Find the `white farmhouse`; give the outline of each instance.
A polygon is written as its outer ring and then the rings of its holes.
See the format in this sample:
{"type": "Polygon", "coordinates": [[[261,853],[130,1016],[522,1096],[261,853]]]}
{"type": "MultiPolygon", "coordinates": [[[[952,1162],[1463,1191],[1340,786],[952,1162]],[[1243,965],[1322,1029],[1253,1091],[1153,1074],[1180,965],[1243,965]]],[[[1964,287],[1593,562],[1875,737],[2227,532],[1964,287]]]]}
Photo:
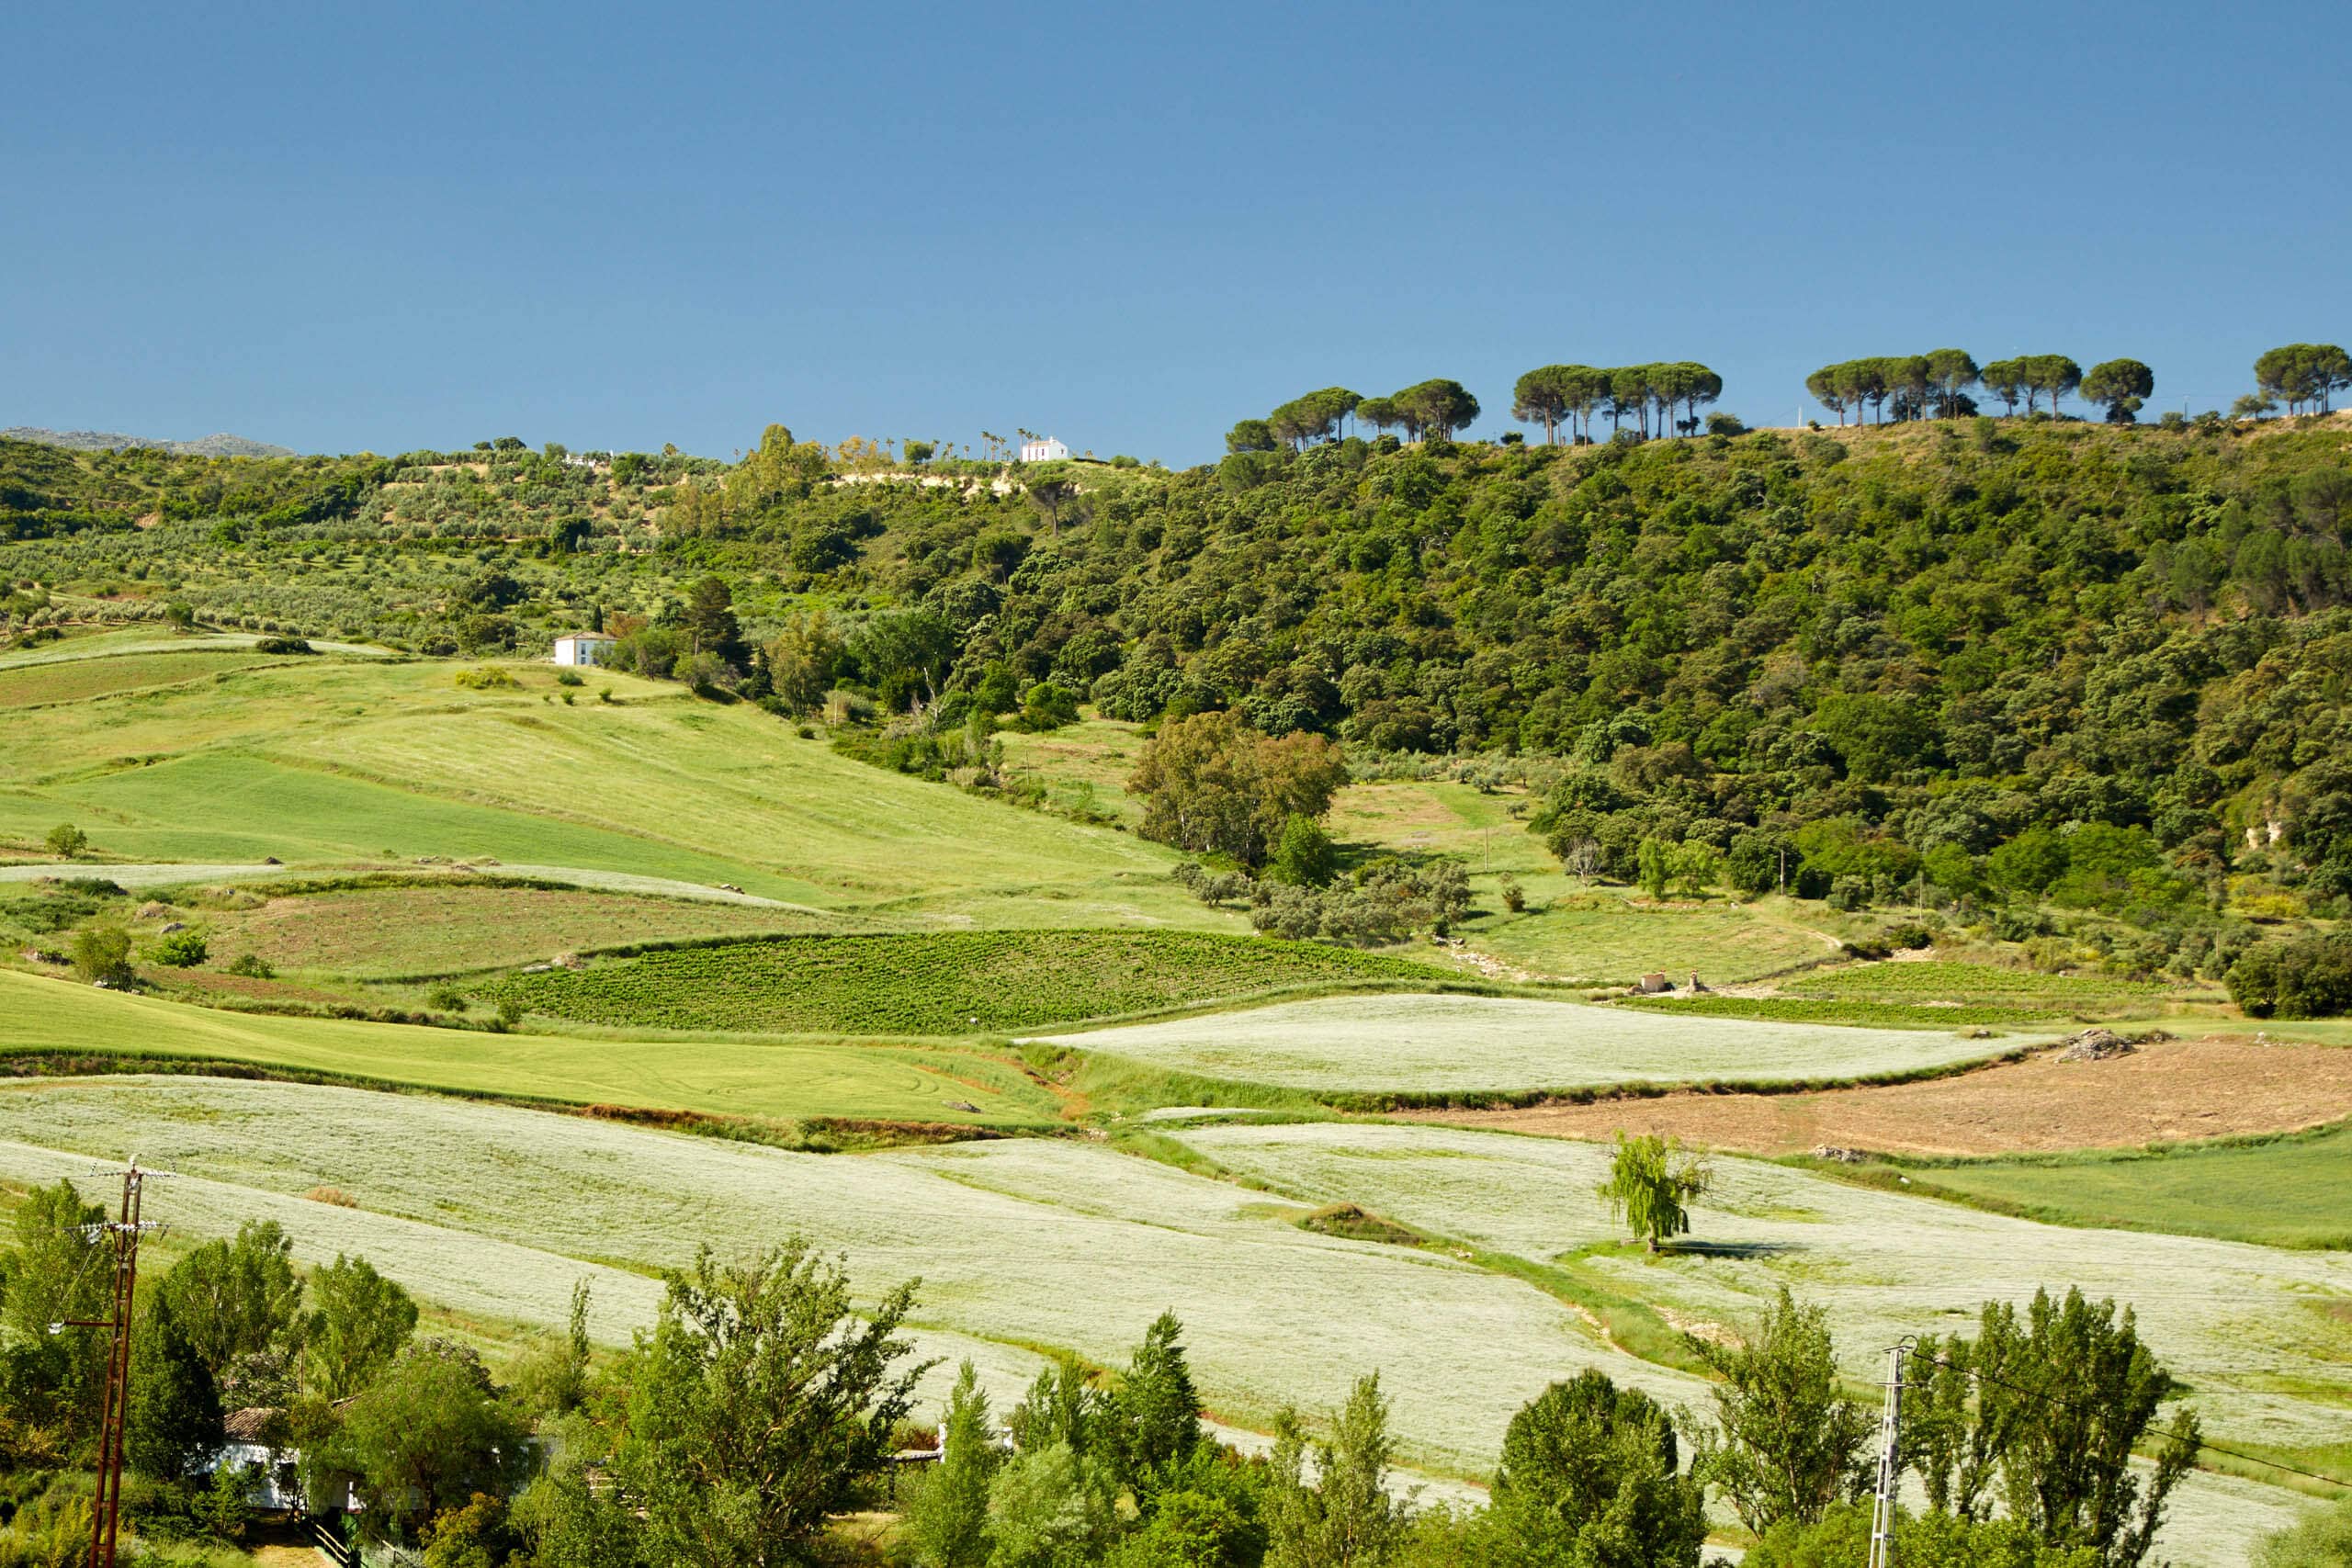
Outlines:
{"type": "Polygon", "coordinates": [[[553,663],[561,666],[595,666],[604,663],[616,639],[601,632],[576,632],[557,637],[554,640],[553,663]]]}
{"type": "Polygon", "coordinates": [[[1042,437],[1024,442],[1020,450],[1020,460],[1025,463],[1062,460],[1069,457],[1069,450],[1064,443],[1051,437],[1042,437]]]}

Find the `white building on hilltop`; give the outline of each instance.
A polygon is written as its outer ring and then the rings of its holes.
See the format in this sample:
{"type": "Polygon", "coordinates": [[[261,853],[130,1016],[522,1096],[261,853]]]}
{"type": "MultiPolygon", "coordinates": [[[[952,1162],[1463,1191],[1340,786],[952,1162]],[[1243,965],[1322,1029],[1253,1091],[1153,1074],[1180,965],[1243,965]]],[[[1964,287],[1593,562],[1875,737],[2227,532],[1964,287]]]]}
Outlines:
{"type": "Polygon", "coordinates": [[[1020,449],[1020,460],[1025,463],[1060,460],[1069,457],[1069,450],[1064,443],[1051,437],[1042,437],[1024,442],[1020,449]]]}
{"type": "Polygon", "coordinates": [[[595,666],[603,663],[616,639],[601,632],[580,632],[556,637],[553,646],[553,663],[562,666],[595,666]]]}

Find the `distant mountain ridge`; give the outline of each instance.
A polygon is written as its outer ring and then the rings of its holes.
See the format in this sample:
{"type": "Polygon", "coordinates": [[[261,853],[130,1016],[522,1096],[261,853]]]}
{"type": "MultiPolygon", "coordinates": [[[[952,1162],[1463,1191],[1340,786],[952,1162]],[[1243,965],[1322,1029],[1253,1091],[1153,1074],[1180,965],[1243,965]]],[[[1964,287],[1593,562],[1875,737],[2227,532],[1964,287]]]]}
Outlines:
{"type": "Polygon", "coordinates": [[[132,448],[146,448],[179,455],[214,457],[284,457],[297,455],[292,449],[220,432],[192,441],[157,440],[121,434],[87,431],[59,431],[32,427],[16,427],[0,431],[0,438],[24,441],[76,450],[119,451],[132,448]]]}

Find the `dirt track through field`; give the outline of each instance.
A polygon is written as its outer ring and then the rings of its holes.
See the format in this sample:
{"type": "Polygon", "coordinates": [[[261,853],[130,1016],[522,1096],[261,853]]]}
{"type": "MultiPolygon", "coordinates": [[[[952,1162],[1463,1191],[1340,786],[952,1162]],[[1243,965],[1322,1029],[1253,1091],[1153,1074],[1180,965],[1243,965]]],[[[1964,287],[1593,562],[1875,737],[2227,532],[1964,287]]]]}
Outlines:
{"type": "Polygon", "coordinates": [[[1503,1111],[1438,1111],[1410,1113],[1411,1119],[1576,1138],[1604,1139],[1618,1130],[1668,1133],[1697,1145],[1778,1155],[1826,1145],[1924,1155],[1983,1155],[2118,1146],[2309,1128],[2352,1115],[2352,1049],[2233,1039],[2158,1042],[2122,1057],[2090,1063],[2060,1063],[2055,1052],[1928,1082],[1796,1094],[1679,1094],[1503,1111]]]}

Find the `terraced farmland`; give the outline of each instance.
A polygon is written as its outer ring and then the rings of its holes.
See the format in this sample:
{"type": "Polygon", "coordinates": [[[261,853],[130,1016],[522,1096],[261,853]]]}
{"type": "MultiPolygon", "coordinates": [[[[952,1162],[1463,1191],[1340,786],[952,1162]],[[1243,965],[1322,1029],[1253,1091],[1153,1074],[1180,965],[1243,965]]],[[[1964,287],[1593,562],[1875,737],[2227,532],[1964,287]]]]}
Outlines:
{"type": "Polygon", "coordinates": [[[1658,1016],[1655,1013],[1518,998],[1397,996],[1287,1001],[1242,1012],[1106,1029],[1057,1037],[1062,1044],[1132,1058],[1173,1070],[1328,1092],[1428,1094],[1589,1088],[1644,1082],[1767,1082],[1840,1079],[1915,1073],[1996,1056],[2021,1045],[2028,1036],[1973,1040],[1955,1033],[1658,1016]]]}
{"type": "Polygon", "coordinates": [[[2164,997],[2165,988],[2151,983],[2096,976],[2062,976],[1979,963],[1925,961],[1895,961],[1860,964],[1803,976],[1781,987],[1792,997],[1899,1003],[1931,1001],[1998,1007],[2061,1010],[2110,1008],[2121,1003],[2151,1003],[2164,997]]]}
{"type": "Polygon", "coordinates": [[[537,1013],[599,1025],[882,1034],[1002,1033],[1063,1021],[1159,1010],[1308,986],[1376,982],[1427,985],[1448,978],[1447,973],[1410,961],[1332,946],[1202,933],[1047,931],[797,937],[679,949],[508,978],[493,989],[537,1013]]]}

